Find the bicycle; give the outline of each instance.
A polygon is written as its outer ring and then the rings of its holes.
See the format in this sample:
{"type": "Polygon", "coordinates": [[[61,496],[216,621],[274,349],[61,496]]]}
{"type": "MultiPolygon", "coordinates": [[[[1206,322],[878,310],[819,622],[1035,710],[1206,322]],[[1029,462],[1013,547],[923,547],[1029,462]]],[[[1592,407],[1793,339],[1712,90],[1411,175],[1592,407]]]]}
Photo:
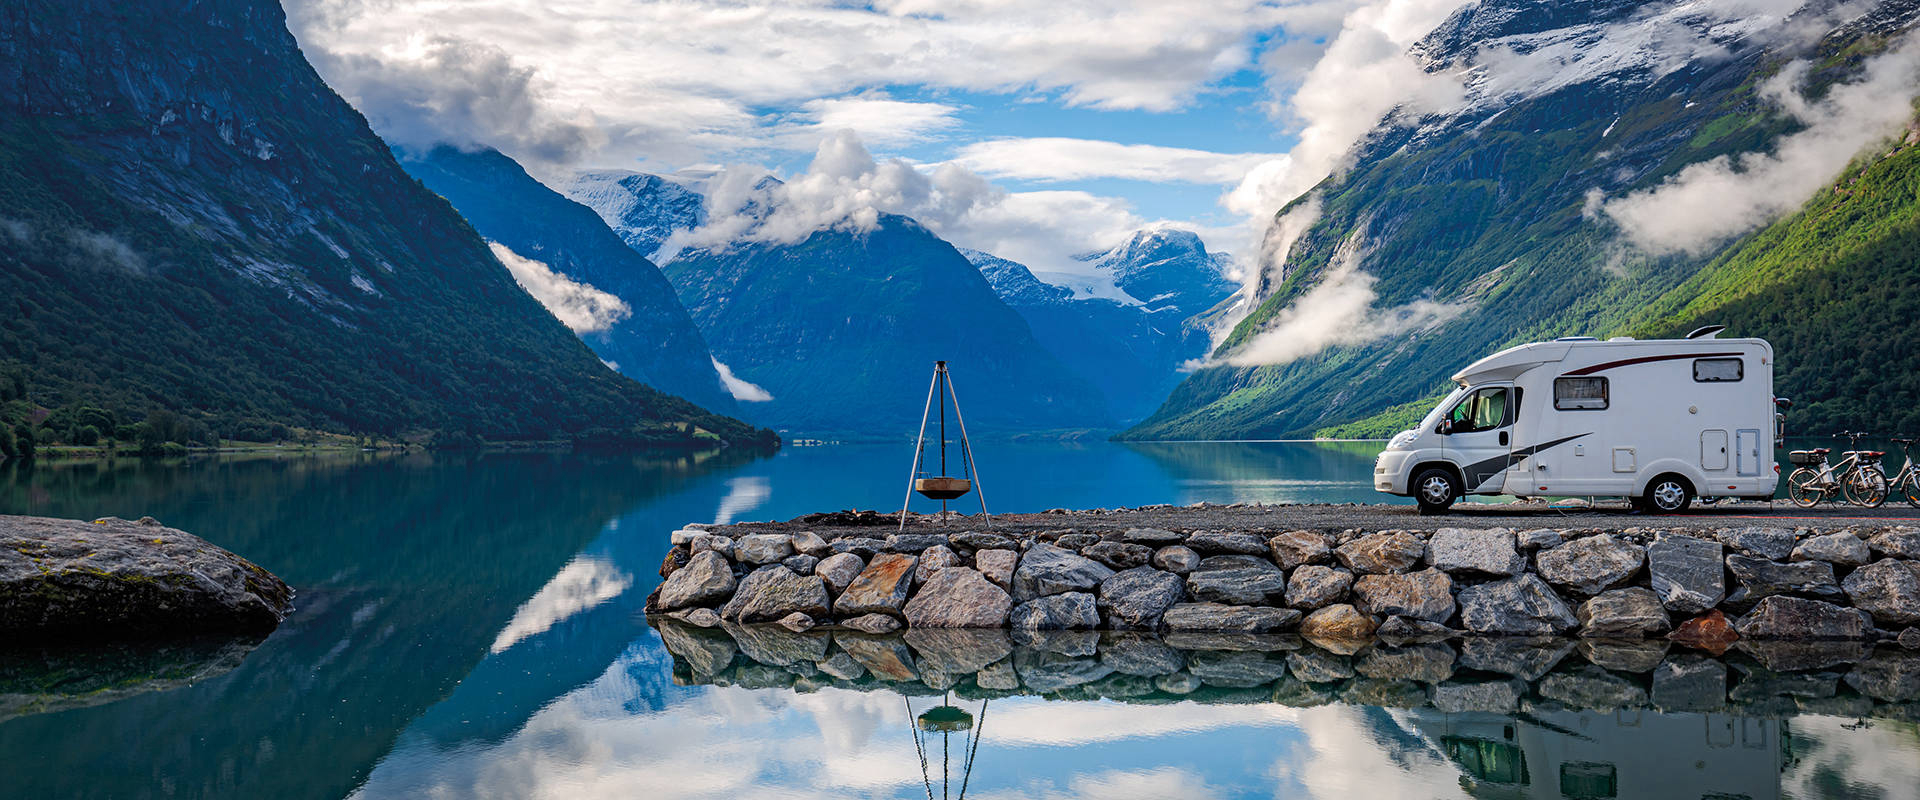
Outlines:
{"type": "Polygon", "coordinates": [[[1911,438],[1895,438],[1891,440],[1902,447],[1905,463],[1901,471],[1889,482],[1889,493],[1899,491],[1910,505],[1920,508],[1920,463],[1917,463],[1911,451],[1912,447],[1918,440],[1911,438]]]}
{"type": "Polygon", "coordinates": [[[1788,498],[1794,505],[1810,509],[1821,502],[1837,495],[1843,496],[1847,502],[1870,508],[1879,506],[1886,501],[1888,482],[1878,462],[1885,452],[1858,450],[1858,440],[1868,434],[1860,432],[1843,432],[1834,438],[1849,438],[1851,449],[1842,453],[1840,462],[1830,464],[1827,459],[1830,447],[1789,452],[1789,460],[1800,467],[1788,476],[1788,498]]]}

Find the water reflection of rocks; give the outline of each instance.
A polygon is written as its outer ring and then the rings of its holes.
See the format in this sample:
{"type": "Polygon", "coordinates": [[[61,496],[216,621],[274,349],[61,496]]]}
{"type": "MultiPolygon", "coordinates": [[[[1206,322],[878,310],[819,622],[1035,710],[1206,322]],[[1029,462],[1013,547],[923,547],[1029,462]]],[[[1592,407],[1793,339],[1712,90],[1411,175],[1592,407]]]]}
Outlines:
{"type": "Polygon", "coordinates": [[[1068,701],[1107,700],[1130,704],[1278,704],[1295,708],[1337,704],[1373,707],[1406,717],[1428,746],[1460,769],[1463,790],[1484,797],[1727,796],[1778,797],[1779,777],[1795,757],[1787,729],[1795,715],[1814,714],[1904,725],[1920,720],[1920,653],[1848,642],[1806,643],[1742,642],[1719,658],[1659,641],[1574,640],[1561,638],[1470,638],[1458,640],[1330,642],[1283,635],[915,630],[884,637],[848,631],[795,632],[773,625],[732,625],[703,629],[665,618],[654,621],[672,658],[677,683],[812,692],[827,688],[891,692],[910,697],[949,696],[968,702],[1023,695],[1068,701]]]}

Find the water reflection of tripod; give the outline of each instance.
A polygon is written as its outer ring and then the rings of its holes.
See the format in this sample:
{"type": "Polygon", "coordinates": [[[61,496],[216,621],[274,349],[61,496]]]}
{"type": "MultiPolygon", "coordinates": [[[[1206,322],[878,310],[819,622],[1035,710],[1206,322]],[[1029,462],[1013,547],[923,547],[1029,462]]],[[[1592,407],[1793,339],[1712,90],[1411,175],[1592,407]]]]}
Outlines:
{"type": "Polygon", "coordinates": [[[949,799],[950,773],[950,736],[957,731],[963,733],[963,781],[958,793],[950,800],[964,800],[984,722],[987,700],[982,700],[977,726],[973,715],[963,709],[946,704],[947,695],[943,694],[942,705],[930,709],[916,717],[912,713],[911,698],[903,695],[909,719],[913,721],[913,735],[928,800],[934,797],[930,778],[927,734],[937,733],[941,734],[942,798],[949,799]]]}

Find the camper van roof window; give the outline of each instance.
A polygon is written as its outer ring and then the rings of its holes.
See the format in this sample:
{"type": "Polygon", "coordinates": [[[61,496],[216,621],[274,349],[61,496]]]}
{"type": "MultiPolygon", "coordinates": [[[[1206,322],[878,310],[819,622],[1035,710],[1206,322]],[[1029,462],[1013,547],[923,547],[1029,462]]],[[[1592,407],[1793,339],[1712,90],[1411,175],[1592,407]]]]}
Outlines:
{"type": "Polygon", "coordinates": [[[1693,361],[1693,377],[1696,382],[1737,382],[1743,380],[1743,361],[1738,358],[1703,358],[1693,361]]]}
{"type": "Polygon", "coordinates": [[[1609,386],[1607,377],[1559,377],[1554,380],[1554,407],[1558,410],[1605,410],[1609,404],[1609,386]]]}

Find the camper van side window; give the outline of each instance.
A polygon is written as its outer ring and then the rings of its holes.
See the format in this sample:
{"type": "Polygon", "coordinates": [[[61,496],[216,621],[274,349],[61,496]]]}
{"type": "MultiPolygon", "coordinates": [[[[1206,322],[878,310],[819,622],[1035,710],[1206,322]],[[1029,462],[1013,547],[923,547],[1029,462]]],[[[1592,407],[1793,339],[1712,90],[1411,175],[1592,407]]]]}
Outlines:
{"type": "Polygon", "coordinates": [[[1743,379],[1743,360],[1736,358],[1712,358],[1710,359],[1698,359],[1693,362],[1693,374],[1695,382],[1737,382],[1743,379]]]}
{"type": "Polygon", "coordinates": [[[1557,410],[1603,410],[1608,408],[1609,392],[1608,378],[1603,377],[1559,377],[1554,382],[1554,405],[1557,410]]]}

